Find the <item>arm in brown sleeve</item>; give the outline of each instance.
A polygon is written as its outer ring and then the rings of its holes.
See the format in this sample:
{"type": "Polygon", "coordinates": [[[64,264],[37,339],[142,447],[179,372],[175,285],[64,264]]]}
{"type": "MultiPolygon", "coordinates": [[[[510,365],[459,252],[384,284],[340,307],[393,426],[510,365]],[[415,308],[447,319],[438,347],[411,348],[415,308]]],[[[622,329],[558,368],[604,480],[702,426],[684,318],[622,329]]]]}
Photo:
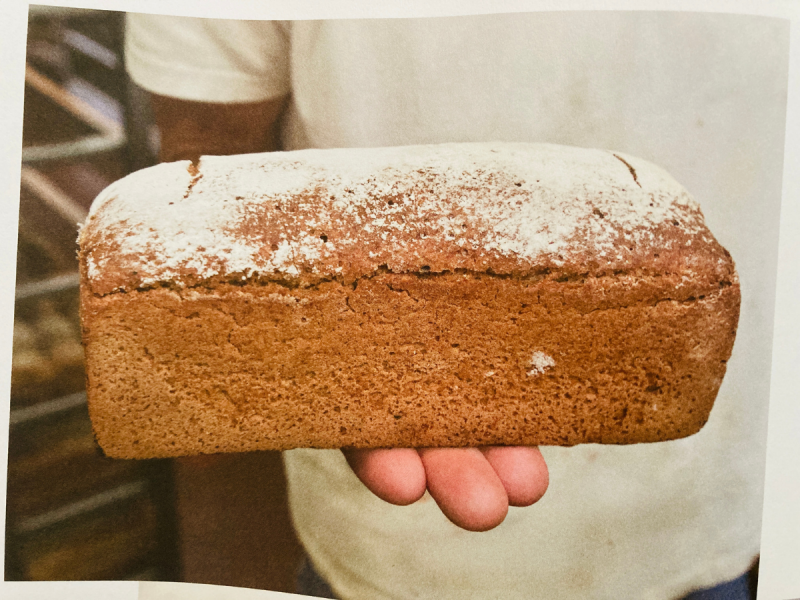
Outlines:
{"type": "Polygon", "coordinates": [[[286,96],[253,103],[210,103],[191,101],[151,94],[153,114],[161,136],[160,161],[167,162],[185,159],[196,160],[202,155],[228,155],[279,150],[278,122],[287,102],[286,96]]]}

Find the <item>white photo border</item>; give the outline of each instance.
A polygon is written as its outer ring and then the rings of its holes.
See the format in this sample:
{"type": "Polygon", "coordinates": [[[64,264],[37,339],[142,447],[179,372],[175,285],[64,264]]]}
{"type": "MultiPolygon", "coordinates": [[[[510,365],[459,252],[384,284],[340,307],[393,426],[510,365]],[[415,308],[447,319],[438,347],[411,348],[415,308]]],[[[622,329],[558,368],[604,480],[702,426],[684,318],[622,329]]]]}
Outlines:
{"type": "MultiPolygon", "coordinates": [[[[367,0],[295,0],[291,3],[260,0],[227,0],[223,3],[183,0],[54,0],[40,3],[53,6],[246,19],[282,19],[439,16],[530,11],[645,10],[733,13],[785,18],[791,21],[789,88],[774,333],[766,478],[758,600],[787,600],[800,597],[800,465],[800,402],[796,397],[800,367],[800,267],[800,167],[800,13],[800,1],[707,0],[627,0],[608,1],[580,0],[408,0],[390,5],[367,0]]],[[[0,403],[0,476],[5,482],[7,469],[10,375],[16,254],[26,28],[29,2],[5,0],[0,7],[0,84],[2,107],[0,122],[0,137],[4,142],[0,150],[0,282],[0,387],[4,401],[0,403]]],[[[0,582],[0,596],[7,598],[115,598],[126,599],[154,597],[178,598],[184,585],[199,592],[200,586],[189,584],[140,584],[133,582],[4,582],[0,582]]],[[[299,598],[295,595],[230,589],[202,593],[203,598],[299,598]]],[[[0,487],[0,529],[5,527],[5,484],[0,487]]],[[[0,535],[0,556],[4,556],[4,539],[0,535]]],[[[185,597],[196,597],[194,590],[185,597]]]]}

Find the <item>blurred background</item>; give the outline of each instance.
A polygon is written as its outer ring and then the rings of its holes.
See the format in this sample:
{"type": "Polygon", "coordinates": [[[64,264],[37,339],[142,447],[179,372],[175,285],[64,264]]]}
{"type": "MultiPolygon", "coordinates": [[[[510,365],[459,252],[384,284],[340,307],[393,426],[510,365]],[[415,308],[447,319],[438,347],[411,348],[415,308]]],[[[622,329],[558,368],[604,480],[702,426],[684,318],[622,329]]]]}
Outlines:
{"type": "Polygon", "coordinates": [[[94,441],[87,411],[78,308],[77,230],[95,196],[107,185],[128,173],[157,162],[158,135],[152,126],[145,94],[128,80],[122,61],[123,13],[31,6],[28,29],[10,422],[5,571],[5,580],[164,580],[231,585],[292,592],[301,552],[289,520],[280,453],[217,456],[178,460],[124,461],[104,458],[94,441]]]}

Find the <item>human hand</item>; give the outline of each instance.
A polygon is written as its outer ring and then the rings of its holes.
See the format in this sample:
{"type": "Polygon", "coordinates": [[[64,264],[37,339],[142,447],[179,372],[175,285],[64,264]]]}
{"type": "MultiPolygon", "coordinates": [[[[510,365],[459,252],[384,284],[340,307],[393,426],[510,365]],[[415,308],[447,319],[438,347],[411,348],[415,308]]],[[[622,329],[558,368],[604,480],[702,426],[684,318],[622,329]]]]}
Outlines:
{"type": "Polygon", "coordinates": [[[351,468],[365,486],[381,499],[396,505],[407,505],[419,500],[427,489],[447,518],[460,527],[472,531],[487,531],[499,525],[504,519],[510,506],[528,506],[539,500],[547,489],[549,478],[547,467],[538,447],[507,447],[493,446],[480,448],[370,449],[347,449],[343,451],[351,468]]]}

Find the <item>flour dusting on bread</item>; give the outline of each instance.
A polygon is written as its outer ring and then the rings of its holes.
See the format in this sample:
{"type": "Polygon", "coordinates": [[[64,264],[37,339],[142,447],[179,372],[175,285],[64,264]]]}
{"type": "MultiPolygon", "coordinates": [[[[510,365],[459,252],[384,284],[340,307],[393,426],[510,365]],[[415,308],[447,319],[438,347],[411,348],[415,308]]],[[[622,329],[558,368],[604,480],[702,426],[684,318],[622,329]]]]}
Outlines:
{"type": "Polygon", "coordinates": [[[154,285],[164,281],[194,281],[222,276],[336,277],[347,271],[352,277],[367,275],[384,266],[394,272],[440,272],[458,269],[515,272],[583,264],[587,255],[602,261],[609,270],[634,269],[653,248],[692,243],[695,238],[708,238],[699,208],[684,189],[659,168],[628,156],[624,163],[614,153],[539,144],[477,143],[369,149],[313,150],[228,157],[203,157],[196,168],[188,162],[165,164],[128,176],[107,189],[94,205],[80,238],[87,251],[88,277],[99,293],[154,285]],[[115,256],[128,265],[136,264],[135,274],[115,272],[115,256]],[[668,231],[672,223],[680,223],[680,240],[653,233],[668,231]],[[627,164],[636,166],[636,181],[627,164]]]}

